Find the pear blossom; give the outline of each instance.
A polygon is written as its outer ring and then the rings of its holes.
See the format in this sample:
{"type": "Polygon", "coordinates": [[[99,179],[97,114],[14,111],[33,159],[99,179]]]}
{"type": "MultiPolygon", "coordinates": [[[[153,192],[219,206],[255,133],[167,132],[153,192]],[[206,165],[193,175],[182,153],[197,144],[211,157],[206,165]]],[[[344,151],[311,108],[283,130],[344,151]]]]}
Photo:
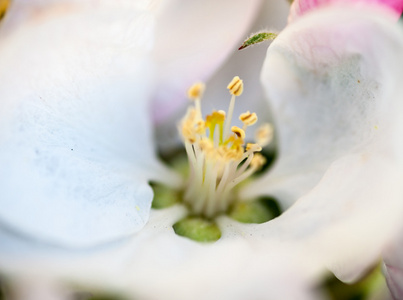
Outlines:
{"type": "MultiPolygon", "coordinates": [[[[403,159],[399,137],[403,129],[401,117],[403,88],[398,82],[403,54],[402,29],[391,20],[389,12],[338,7],[320,8],[290,24],[269,47],[261,75],[261,81],[272,110],[278,142],[279,156],[272,170],[241,190],[241,199],[273,194],[287,211],[278,218],[263,224],[241,224],[223,215],[215,218],[224,235],[213,244],[200,244],[175,234],[172,225],[189,212],[182,204],[161,210],[150,210],[153,193],[147,182],[153,179],[178,188],[181,179],[156,159],[152,128],[152,118],[161,120],[170,111],[164,111],[170,99],[189,83],[190,62],[204,55],[186,56],[178,72],[180,77],[170,76],[176,70],[171,57],[153,37],[164,20],[164,7],[152,8],[137,1],[132,5],[104,2],[99,7],[90,2],[89,6],[46,21],[35,20],[27,27],[16,23],[0,33],[0,76],[2,80],[0,122],[0,164],[3,170],[0,174],[2,194],[0,262],[2,271],[16,277],[68,280],[95,287],[122,290],[135,298],[196,299],[238,299],[271,297],[275,299],[314,299],[311,289],[327,268],[346,281],[356,280],[377,260],[386,243],[395,235],[403,210],[402,195],[403,159]]],[[[211,64],[216,65],[224,59],[223,55],[211,64]]],[[[190,46],[184,53],[196,51],[190,46]]],[[[215,50],[233,43],[226,42],[215,50]]],[[[208,77],[206,72],[194,75],[208,77]]]]}

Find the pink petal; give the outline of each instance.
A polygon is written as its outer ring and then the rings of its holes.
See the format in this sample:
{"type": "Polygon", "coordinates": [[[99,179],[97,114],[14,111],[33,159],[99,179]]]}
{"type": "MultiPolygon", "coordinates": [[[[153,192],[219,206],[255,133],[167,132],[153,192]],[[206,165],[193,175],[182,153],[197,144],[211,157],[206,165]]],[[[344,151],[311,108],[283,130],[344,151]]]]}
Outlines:
{"type": "Polygon", "coordinates": [[[383,270],[387,283],[389,289],[392,295],[393,299],[397,300],[403,298],[403,258],[402,254],[403,244],[403,232],[401,229],[398,236],[395,239],[388,247],[383,254],[384,263],[383,270]]]}
{"type": "Polygon", "coordinates": [[[321,6],[347,4],[353,4],[359,6],[373,6],[375,9],[386,10],[390,12],[392,17],[397,20],[401,14],[403,10],[403,0],[295,0],[291,6],[289,17],[289,23],[313,9],[321,6]]]}
{"type": "Polygon", "coordinates": [[[403,270],[398,268],[394,266],[389,265],[385,263],[383,269],[384,274],[386,279],[389,290],[394,300],[402,299],[403,297],[403,270]]]}

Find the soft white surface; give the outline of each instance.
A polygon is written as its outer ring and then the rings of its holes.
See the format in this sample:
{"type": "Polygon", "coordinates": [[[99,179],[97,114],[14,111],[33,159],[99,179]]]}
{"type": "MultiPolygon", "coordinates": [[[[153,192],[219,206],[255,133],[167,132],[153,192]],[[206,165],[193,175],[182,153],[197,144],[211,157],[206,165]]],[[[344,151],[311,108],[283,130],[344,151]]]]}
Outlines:
{"type": "Polygon", "coordinates": [[[79,282],[84,287],[104,291],[122,292],[136,299],[165,299],[169,300],[194,299],[198,300],[211,299],[281,299],[327,299],[315,293],[313,283],[318,271],[317,266],[308,259],[298,260],[304,257],[301,251],[296,257],[294,249],[283,247],[277,243],[247,242],[238,236],[236,239],[226,238],[212,244],[202,244],[177,236],[170,225],[187,213],[183,207],[178,206],[158,211],[152,210],[149,222],[132,240],[85,251],[69,251],[24,241],[13,235],[0,230],[0,239],[7,241],[8,249],[2,248],[0,258],[0,266],[11,275],[25,274],[26,278],[47,279],[50,273],[52,278],[60,278],[69,283],[79,282]],[[11,262],[6,258],[15,257],[20,258],[11,262]]]}
{"type": "Polygon", "coordinates": [[[292,24],[278,37],[269,49],[262,73],[262,81],[273,112],[279,145],[279,157],[272,171],[243,191],[243,196],[267,193],[277,195],[286,207],[293,203],[297,198],[307,192],[316,184],[330,164],[336,159],[346,154],[367,152],[376,153],[394,159],[401,159],[399,152],[402,146],[397,137],[402,126],[398,113],[400,106],[401,88],[396,81],[401,71],[399,58],[401,45],[395,27],[389,32],[388,28],[393,26],[380,17],[376,18],[351,20],[349,13],[341,13],[340,17],[345,23],[333,19],[327,20],[316,13],[292,24]]]}
{"type": "Polygon", "coordinates": [[[17,29],[10,35],[1,40],[0,53],[0,76],[2,84],[0,91],[0,176],[1,202],[0,222],[5,226],[36,238],[73,247],[91,245],[127,236],[141,229],[147,220],[153,194],[146,181],[158,172],[154,156],[148,110],[148,102],[154,68],[148,57],[153,41],[153,20],[150,14],[136,10],[102,8],[82,11],[17,29]]]}
{"type": "Polygon", "coordinates": [[[297,201],[290,209],[276,220],[263,225],[253,226],[247,232],[269,238],[275,233],[281,240],[303,243],[317,253],[328,267],[344,280],[353,280],[374,261],[378,258],[382,249],[398,228],[403,210],[403,189],[401,184],[403,171],[401,134],[403,130],[401,114],[403,89],[399,81],[403,68],[403,45],[401,28],[378,13],[359,14],[352,9],[321,9],[300,19],[286,28],[269,49],[262,74],[262,81],[272,105],[276,122],[279,142],[279,158],[272,172],[243,190],[243,196],[265,194],[276,195],[280,201],[286,200],[285,206],[297,201]]]}
{"type": "Polygon", "coordinates": [[[246,227],[235,229],[233,235],[239,232],[252,239],[277,240],[291,248],[302,249],[316,258],[316,263],[330,269],[341,279],[347,281],[355,280],[379,260],[380,253],[388,242],[393,238],[401,219],[403,192],[399,183],[403,180],[402,171],[392,163],[375,156],[365,154],[346,156],[333,163],[317,186],[306,195],[302,197],[290,208],[278,218],[270,222],[260,225],[250,225],[246,227]]]}
{"type": "Polygon", "coordinates": [[[108,0],[12,0],[0,27],[0,36],[11,34],[20,27],[36,25],[47,22],[50,19],[56,19],[71,13],[79,13],[85,9],[95,11],[101,9],[109,10],[119,9],[123,9],[127,12],[133,11],[137,9],[151,9],[151,4],[152,0],[116,0],[112,1],[108,0]]]}
{"type": "Polygon", "coordinates": [[[70,300],[75,298],[73,294],[67,289],[60,286],[60,283],[53,281],[50,279],[45,280],[40,278],[38,279],[26,278],[28,279],[19,278],[18,282],[14,282],[14,284],[8,284],[4,292],[4,298],[7,299],[34,300],[70,300]]]}

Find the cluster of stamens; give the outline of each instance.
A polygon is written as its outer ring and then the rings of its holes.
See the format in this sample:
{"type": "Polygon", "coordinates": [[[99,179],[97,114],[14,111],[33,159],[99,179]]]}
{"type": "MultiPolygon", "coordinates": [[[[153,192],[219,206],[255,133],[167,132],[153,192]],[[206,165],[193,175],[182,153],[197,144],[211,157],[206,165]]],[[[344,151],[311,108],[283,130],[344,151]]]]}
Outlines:
{"type": "Polygon", "coordinates": [[[245,143],[245,132],[248,127],[254,125],[257,121],[257,115],[248,111],[240,115],[239,118],[244,127],[231,126],[231,123],[236,97],[241,95],[243,91],[243,81],[236,75],[227,87],[232,96],[227,113],[221,110],[213,112],[203,120],[201,110],[201,98],[205,88],[204,83],[195,83],[188,91],[188,97],[194,101],[194,106],[190,108],[181,123],[179,129],[183,138],[190,165],[190,172],[183,199],[190,208],[193,214],[200,215],[210,218],[227,211],[235,198],[231,192],[234,187],[260,169],[265,164],[265,159],[259,152],[272,140],[273,130],[270,124],[266,124],[257,129],[255,135],[255,143],[245,143]]]}

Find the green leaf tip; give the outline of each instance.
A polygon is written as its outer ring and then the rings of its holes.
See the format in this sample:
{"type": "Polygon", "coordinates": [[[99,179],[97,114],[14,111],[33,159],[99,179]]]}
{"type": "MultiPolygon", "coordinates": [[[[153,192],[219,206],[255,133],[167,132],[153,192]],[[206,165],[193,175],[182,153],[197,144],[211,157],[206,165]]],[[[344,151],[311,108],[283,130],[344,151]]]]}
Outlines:
{"type": "Polygon", "coordinates": [[[214,242],[218,240],[221,236],[221,231],[215,223],[200,217],[188,217],[181,220],[174,224],[173,228],[176,234],[193,240],[199,242],[214,242]]]}
{"type": "Polygon", "coordinates": [[[241,50],[253,45],[269,40],[273,40],[277,37],[277,33],[269,32],[260,32],[253,34],[245,40],[241,46],[238,50],[241,50]]]}

